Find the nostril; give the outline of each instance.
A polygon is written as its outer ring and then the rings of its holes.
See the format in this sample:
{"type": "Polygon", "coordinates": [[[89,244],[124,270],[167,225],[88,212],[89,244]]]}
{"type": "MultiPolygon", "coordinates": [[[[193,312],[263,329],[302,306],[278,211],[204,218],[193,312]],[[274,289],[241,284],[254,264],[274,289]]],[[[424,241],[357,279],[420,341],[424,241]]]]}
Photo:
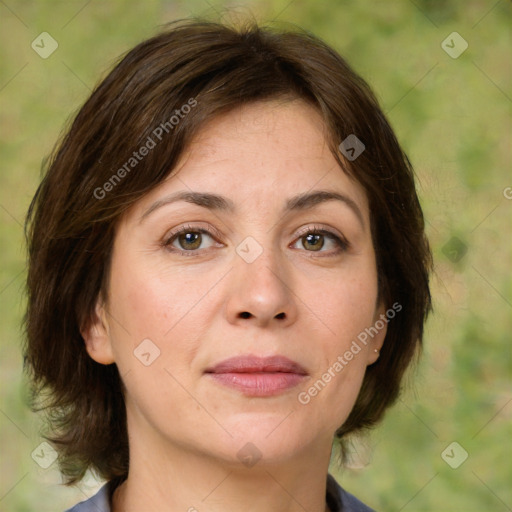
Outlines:
{"type": "Polygon", "coordinates": [[[280,319],[284,318],[285,314],[284,312],[282,313],[281,313],[277,315],[276,314],[276,318],[280,319]]]}
{"type": "Polygon", "coordinates": [[[239,315],[243,318],[248,318],[252,315],[248,312],[243,312],[239,315]]]}

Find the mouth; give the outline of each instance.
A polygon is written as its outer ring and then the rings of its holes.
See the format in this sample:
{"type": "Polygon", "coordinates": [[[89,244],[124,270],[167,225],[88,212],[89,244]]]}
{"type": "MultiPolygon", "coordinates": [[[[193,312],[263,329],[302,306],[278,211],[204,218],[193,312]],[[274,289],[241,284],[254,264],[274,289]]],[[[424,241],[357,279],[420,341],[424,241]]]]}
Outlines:
{"type": "Polygon", "coordinates": [[[205,374],[221,385],[238,391],[247,396],[262,397],[280,394],[302,383],[308,376],[307,371],[298,363],[283,356],[275,356],[263,358],[251,355],[231,358],[223,361],[212,367],[206,369],[205,374]]]}

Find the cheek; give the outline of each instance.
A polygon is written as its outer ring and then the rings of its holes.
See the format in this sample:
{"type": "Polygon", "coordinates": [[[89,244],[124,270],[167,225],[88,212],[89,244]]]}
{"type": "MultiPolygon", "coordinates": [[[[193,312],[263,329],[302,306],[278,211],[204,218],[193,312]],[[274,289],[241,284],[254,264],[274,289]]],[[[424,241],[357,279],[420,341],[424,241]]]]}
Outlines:
{"type": "Polygon", "coordinates": [[[319,412],[310,415],[314,420],[320,422],[321,417],[324,426],[336,430],[347,418],[357,398],[366,371],[368,351],[372,350],[371,341],[361,342],[365,339],[360,335],[374,323],[375,307],[377,296],[377,288],[376,275],[370,263],[365,272],[333,278],[327,286],[323,286],[316,295],[311,306],[321,321],[316,322],[323,327],[318,331],[313,350],[309,355],[311,360],[319,361],[314,374],[298,399],[304,407],[314,409],[319,412]]]}
{"type": "Polygon", "coordinates": [[[333,276],[328,285],[322,287],[320,291],[315,294],[315,302],[311,307],[317,314],[318,319],[322,320],[329,334],[326,339],[326,348],[332,357],[332,351],[343,351],[348,343],[373,323],[374,319],[377,296],[377,282],[375,273],[369,264],[366,272],[353,273],[348,275],[333,276]]]}
{"type": "Polygon", "coordinates": [[[142,258],[129,260],[120,257],[111,275],[112,321],[111,337],[116,361],[122,376],[131,371],[132,380],[142,387],[158,387],[169,380],[169,370],[183,383],[190,378],[190,367],[200,347],[200,333],[204,331],[209,313],[206,309],[209,303],[206,294],[218,279],[217,274],[213,275],[188,276],[161,266],[150,264],[142,258]],[[150,363],[147,368],[144,363],[150,363]]]}
{"type": "Polygon", "coordinates": [[[159,340],[167,339],[173,331],[179,328],[182,322],[186,323],[188,313],[199,303],[205,292],[204,278],[187,278],[179,275],[157,265],[151,265],[151,258],[143,258],[130,260],[121,260],[112,275],[111,286],[113,302],[112,309],[118,323],[122,324],[133,338],[153,337],[159,340]]]}
{"type": "MultiPolygon", "coordinates": [[[[116,297],[112,315],[116,319],[112,322],[111,338],[113,345],[115,361],[127,391],[132,410],[146,418],[156,420],[157,411],[172,404],[180,404],[187,399],[178,382],[186,384],[191,362],[197,350],[196,342],[190,336],[190,322],[192,317],[187,313],[195,299],[196,294],[188,287],[178,286],[179,294],[153,270],[130,272],[130,279],[123,279],[120,271],[112,281],[112,297],[116,297]]],[[[158,413],[168,418],[168,413],[158,413]]]]}

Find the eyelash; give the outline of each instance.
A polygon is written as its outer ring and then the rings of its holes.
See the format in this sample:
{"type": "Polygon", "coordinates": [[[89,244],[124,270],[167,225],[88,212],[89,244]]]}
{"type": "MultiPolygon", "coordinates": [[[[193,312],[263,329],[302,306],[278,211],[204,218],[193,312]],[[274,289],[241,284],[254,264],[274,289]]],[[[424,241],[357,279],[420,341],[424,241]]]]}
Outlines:
{"type": "MultiPolygon", "coordinates": [[[[172,233],[163,241],[162,245],[171,252],[183,255],[189,257],[194,257],[199,256],[205,250],[183,250],[172,247],[170,247],[172,242],[181,234],[188,233],[196,233],[206,234],[215,239],[216,237],[221,238],[220,234],[213,232],[208,229],[187,225],[182,227],[172,233]]],[[[332,239],[338,248],[334,253],[318,256],[319,257],[333,257],[338,255],[343,252],[347,251],[350,247],[350,243],[345,238],[341,238],[337,235],[330,231],[315,225],[313,228],[308,228],[302,231],[298,236],[296,241],[309,235],[321,235],[332,239]]],[[[314,254],[318,251],[306,251],[314,254]]],[[[321,253],[326,251],[320,251],[321,253]]]]}

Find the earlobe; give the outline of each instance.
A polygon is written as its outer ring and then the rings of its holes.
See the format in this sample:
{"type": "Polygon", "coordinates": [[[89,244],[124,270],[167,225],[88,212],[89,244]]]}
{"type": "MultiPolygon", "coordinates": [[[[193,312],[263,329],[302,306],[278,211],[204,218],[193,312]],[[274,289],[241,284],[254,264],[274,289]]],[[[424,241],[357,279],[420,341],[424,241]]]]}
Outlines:
{"type": "Polygon", "coordinates": [[[372,342],[368,345],[367,358],[368,356],[367,363],[368,366],[374,363],[379,359],[381,350],[387,333],[388,318],[387,318],[385,305],[381,303],[376,311],[372,328],[372,332],[376,332],[372,339],[372,342]]]}
{"type": "Polygon", "coordinates": [[[89,320],[87,326],[80,330],[84,340],[86,349],[90,357],[95,361],[101,364],[107,365],[115,362],[109,332],[105,307],[99,298],[93,314],[89,320]]]}

